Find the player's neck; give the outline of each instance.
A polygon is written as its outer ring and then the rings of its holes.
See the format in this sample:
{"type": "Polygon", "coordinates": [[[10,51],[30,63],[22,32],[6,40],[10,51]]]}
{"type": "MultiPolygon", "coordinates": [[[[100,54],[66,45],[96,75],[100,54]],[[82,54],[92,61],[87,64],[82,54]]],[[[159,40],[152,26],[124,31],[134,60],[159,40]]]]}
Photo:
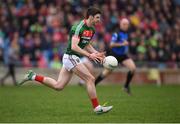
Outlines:
{"type": "Polygon", "coordinates": [[[92,27],[93,26],[89,19],[84,19],[86,24],[88,27],[92,27]]]}

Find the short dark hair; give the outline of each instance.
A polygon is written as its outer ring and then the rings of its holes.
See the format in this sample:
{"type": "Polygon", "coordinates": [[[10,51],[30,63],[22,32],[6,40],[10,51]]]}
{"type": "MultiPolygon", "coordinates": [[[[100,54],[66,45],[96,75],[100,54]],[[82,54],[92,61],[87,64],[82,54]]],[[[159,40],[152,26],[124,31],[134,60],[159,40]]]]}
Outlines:
{"type": "Polygon", "coordinates": [[[100,9],[99,9],[95,7],[89,7],[87,10],[86,14],[86,18],[89,18],[90,14],[91,16],[95,16],[97,14],[101,14],[101,13],[100,9]]]}

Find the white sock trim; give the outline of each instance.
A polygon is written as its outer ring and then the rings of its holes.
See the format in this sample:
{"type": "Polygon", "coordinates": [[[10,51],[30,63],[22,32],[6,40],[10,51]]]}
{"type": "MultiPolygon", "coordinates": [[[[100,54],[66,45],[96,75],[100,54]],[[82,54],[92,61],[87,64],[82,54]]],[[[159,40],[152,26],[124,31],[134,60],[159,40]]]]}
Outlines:
{"type": "Polygon", "coordinates": [[[36,75],[33,75],[32,78],[32,80],[35,80],[36,75]]]}

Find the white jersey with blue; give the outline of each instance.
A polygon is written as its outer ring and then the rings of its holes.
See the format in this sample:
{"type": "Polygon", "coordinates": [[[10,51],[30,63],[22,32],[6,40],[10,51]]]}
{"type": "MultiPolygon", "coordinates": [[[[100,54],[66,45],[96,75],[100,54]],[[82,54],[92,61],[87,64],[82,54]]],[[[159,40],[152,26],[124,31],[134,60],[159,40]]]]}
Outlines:
{"type": "MultiPolygon", "coordinates": [[[[111,43],[123,43],[124,41],[128,41],[128,33],[120,30],[119,32],[113,34],[111,39],[111,43]]],[[[128,46],[123,46],[119,47],[114,47],[112,48],[112,52],[118,55],[124,55],[128,53],[128,48],[129,50],[128,46]]]]}

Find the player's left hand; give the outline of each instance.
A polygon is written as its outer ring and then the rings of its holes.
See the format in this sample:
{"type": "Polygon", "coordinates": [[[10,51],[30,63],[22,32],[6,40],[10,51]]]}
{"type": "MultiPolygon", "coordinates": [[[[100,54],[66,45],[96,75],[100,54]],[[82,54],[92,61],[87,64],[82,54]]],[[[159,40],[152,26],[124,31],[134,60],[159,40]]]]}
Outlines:
{"type": "Polygon", "coordinates": [[[107,52],[97,52],[96,54],[99,56],[104,58],[106,53],[107,52]]]}

